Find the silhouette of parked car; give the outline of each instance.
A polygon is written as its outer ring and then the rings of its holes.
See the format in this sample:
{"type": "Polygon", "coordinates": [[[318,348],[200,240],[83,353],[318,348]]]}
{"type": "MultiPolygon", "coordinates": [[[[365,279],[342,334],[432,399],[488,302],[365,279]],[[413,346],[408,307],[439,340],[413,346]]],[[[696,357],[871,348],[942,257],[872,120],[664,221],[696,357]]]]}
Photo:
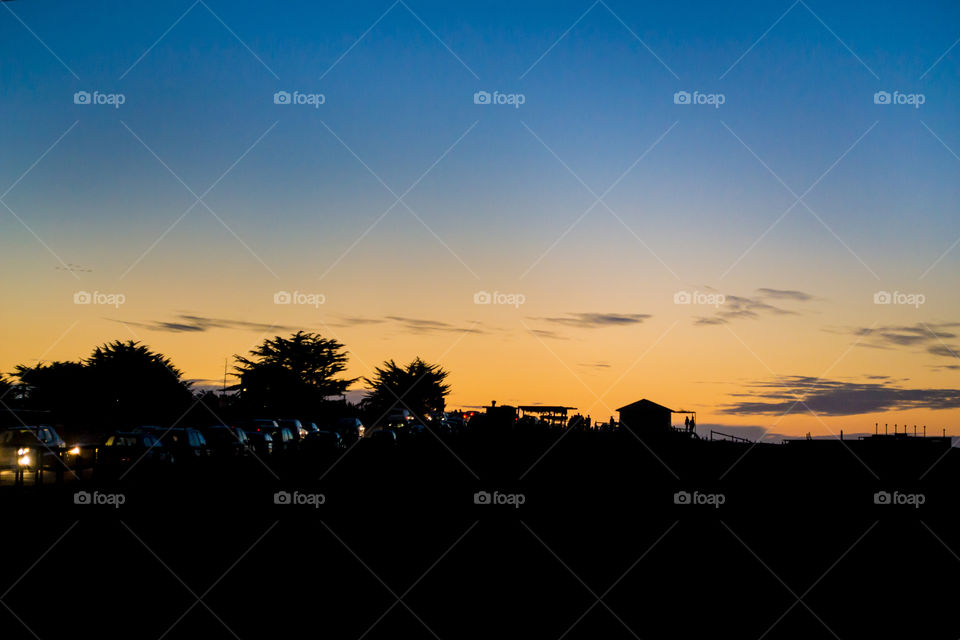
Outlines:
{"type": "Polygon", "coordinates": [[[391,447],[397,445],[397,436],[394,430],[386,428],[378,428],[371,431],[365,439],[371,445],[379,448],[384,447],[391,447]]]}
{"type": "Polygon", "coordinates": [[[246,436],[252,453],[261,458],[271,456],[273,452],[273,439],[271,435],[265,431],[259,431],[252,429],[250,430],[243,430],[246,436]]]}
{"type": "Polygon", "coordinates": [[[212,455],[218,458],[236,458],[245,456],[249,454],[250,446],[245,431],[239,428],[223,425],[214,425],[200,430],[206,440],[212,455]]]}
{"type": "Polygon", "coordinates": [[[121,467],[136,464],[155,465],[160,466],[172,464],[175,460],[173,455],[154,434],[146,432],[117,432],[104,439],[103,443],[96,447],[95,459],[98,466],[103,467],[121,467]]]}
{"type": "Polygon", "coordinates": [[[386,423],[390,425],[401,425],[412,421],[416,418],[408,409],[400,409],[392,412],[386,419],[386,423]]]}
{"type": "Polygon", "coordinates": [[[210,457],[211,451],[202,433],[196,429],[180,427],[169,428],[146,426],[136,428],[135,432],[148,433],[155,436],[172,453],[174,460],[177,464],[190,464],[210,457]]]}
{"type": "Polygon", "coordinates": [[[334,430],[340,434],[347,444],[351,444],[362,438],[365,432],[365,427],[359,419],[355,418],[342,418],[337,421],[334,426],[334,430]]]}
{"type": "Polygon", "coordinates": [[[289,428],[278,426],[269,432],[273,440],[274,446],[274,455],[296,451],[297,446],[297,441],[293,433],[289,428]]]}
{"type": "Polygon", "coordinates": [[[62,457],[66,449],[64,442],[51,426],[24,426],[22,427],[13,427],[0,430],[0,468],[19,469],[26,471],[35,471],[39,469],[50,469],[63,468],[62,457]]]}
{"type": "Polygon", "coordinates": [[[442,421],[441,423],[447,433],[460,433],[466,429],[466,421],[462,415],[447,415],[442,421]]]}
{"type": "Polygon", "coordinates": [[[288,429],[294,437],[294,441],[298,441],[307,436],[308,432],[299,419],[279,419],[275,421],[280,427],[288,429]]]}
{"type": "Polygon", "coordinates": [[[280,426],[276,420],[269,420],[257,419],[244,424],[244,430],[247,432],[248,436],[253,432],[265,433],[270,435],[272,439],[272,455],[279,455],[296,450],[296,438],[289,427],[280,426]]]}
{"type": "Polygon", "coordinates": [[[310,453],[320,454],[325,453],[334,453],[344,448],[343,440],[340,434],[335,431],[317,431],[308,435],[301,443],[301,450],[310,453]]]}
{"type": "Polygon", "coordinates": [[[427,434],[427,426],[420,422],[414,422],[408,426],[405,430],[404,434],[409,437],[417,438],[422,437],[427,434]]]}

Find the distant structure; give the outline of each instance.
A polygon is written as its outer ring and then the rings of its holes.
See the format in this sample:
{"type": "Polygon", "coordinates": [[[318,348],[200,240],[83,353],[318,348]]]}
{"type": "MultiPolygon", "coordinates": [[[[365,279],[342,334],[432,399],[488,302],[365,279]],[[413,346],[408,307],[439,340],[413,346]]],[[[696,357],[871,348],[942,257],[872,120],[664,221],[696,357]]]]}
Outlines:
{"type": "Polygon", "coordinates": [[[787,444],[795,448],[799,446],[821,450],[825,450],[845,446],[851,450],[861,451],[888,452],[895,452],[900,453],[913,451],[932,450],[949,450],[953,444],[953,438],[949,436],[938,436],[912,435],[905,432],[892,434],[859,435],[855,440],[839,438],[812,438],[809,433],[804,439],[784,439],[782,444],[787,444]]]}
{"type": "MultiPolygon", "coordinates": [[[[517,427],[539,426],[583,430],[597,429],[607,431],[619,428],[633,433],[644,438],[675,437],[699,439],[696,430],[696,413],[692,411],[675,410],[646,399],[642,399],[617,409],[619,421],[615,422],[611,416],[610,422],[594,425],[591,417],[578,414],[569,419],[570,414],[576,407],[561,405],[498,405],[495,400],[484,408],[482,423],[487,431],[511,429],[517,427]],[[686,418],[681,425],[673,427],[673,414],[685,414],[686,418]]],[[[733,436],[726,436],[734,440],[740,439],[733,436]]]]}
{"type": "Polygon", "coordinates": [[[660,432],[667,433],[672,430],[672,410],[659,404],[646,399],[642,399],[617,409],[621,429],[631,430],[638,435],[651,432],[660,432]]]}
{"type": "Polygon", "coordinates": [[[521,413],[520,418],[527,416],[531,416],[535,418],[540,422],[552,426],[562,427],[567,425],[567,421],[568,411],[576,409],[576,407],[572,407],[556,405],[527,405],[517,407],[521,413]]]}
{"type": "Polygon", "coordinates": [[[695,433],[695,413],[690,411],[674,410],[646,399],[643,399],[618,408],[620,429],[632,431],[635,435],[646,437],[670,436],[676,434],[685,434],[692,437],[695,433]],[[675,413],[689,414],[686,427],[676,428],[672,427],[672,415],[675,413]]]}
{"type": "Polygon", "coordinates": [[[494,399],[490,405],[485,407],[484,420],[485,428],[490,431],[506,431],[513,428],[517,420],[517,407],[509,405],[498,405],[494,399]]]}

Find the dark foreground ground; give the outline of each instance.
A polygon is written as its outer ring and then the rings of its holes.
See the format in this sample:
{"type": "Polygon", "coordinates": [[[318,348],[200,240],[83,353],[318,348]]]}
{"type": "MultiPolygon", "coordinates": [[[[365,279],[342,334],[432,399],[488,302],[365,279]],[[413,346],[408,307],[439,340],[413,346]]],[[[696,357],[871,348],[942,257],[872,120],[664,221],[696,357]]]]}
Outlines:
{"type": "Polygon", "coordinates": [[[166,474],[137,468],[122,481],[94,479],[0,491],[0,638],[19,638],[441,638],[958,638],[960,625],[955,606],[960,595],[960,531],[957,452],[922,445],[898,448],[711,443],[645,443],[623,435],[570,433],[563,436],[426,438],[385,449],[362,445],[336,456],[188,469],[166,474]]]}

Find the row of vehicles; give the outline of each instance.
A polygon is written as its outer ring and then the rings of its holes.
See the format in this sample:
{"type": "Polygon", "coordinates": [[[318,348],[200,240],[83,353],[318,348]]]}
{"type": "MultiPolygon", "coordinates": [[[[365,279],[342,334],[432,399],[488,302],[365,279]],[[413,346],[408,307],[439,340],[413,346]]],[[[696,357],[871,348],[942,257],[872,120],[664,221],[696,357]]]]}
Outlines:
{"type": "Polygon", "coordinates": [[[201,428],[183,427],[140,426],[103,435],[90,442],[68,445],[52,427],[43,425],[0,428],[0,475],[13,470],[19,478],[28,473],[94,468],[119,469],[133,465],[158,466],[189,465],[203,459],[235,460],[253,456],[263,460],[289,458],[295,455],[305,456],[334,454],[363,439],[379,446],[392,446],[399,441],[424,437],[428,430],[436,434],[449,434],[458,432],[467,426],[462,414],[438,414],[425,423],[403,410],[389,415],[369,431],[358,417],[345,417],[321,428],[316,421],[293,419],[256,419],[228,425],[213,425],[201,428]]]}
{"type": "Polygon", "coordinates": [[[366,436],[366,428],[358,418],[342,418],[323,430],[315,422],[296,419],[258,419],[231,425],[213,425],[201,428],[181,427],[140,426],[127,430],[113,432],[86,443],[68,445],[51,426],[23,426],[0,429],[0,471],[15,471],[20,477],[27,473],[96,467],[103,468],[118,468],[141,463],[149,466],[188,465],[202,459],[234,460],[250,456],[265,458],[289,457],[296,452],[307,454],[334,454],[366,436]]]}

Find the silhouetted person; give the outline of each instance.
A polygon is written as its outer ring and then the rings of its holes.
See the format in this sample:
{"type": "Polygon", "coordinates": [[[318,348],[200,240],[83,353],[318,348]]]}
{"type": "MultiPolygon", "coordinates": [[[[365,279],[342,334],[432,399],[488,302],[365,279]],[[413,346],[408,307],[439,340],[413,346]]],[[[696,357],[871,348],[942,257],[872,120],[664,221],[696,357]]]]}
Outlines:
{"type": "Polygon", "coordinates": [[[685,430],[690,431],[690,419],[688,415],[687,417],[686,415],[684,425],[685,423],[685,430]]]}

